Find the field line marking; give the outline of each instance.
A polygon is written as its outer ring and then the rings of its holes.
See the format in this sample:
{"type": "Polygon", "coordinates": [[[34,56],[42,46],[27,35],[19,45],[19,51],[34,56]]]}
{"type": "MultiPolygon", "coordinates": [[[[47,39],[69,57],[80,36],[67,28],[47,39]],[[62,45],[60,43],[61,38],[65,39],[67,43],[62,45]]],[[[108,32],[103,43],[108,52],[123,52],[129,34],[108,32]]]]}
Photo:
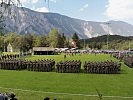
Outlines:
{"type": "MultiPolygon", "coordinates": [[[[19,91],[32,92],[37,92],[51,94],[55,94],[66,95],[79,96],[83,96],[94,97],[98,97],[98,95],[94,95],[84,94],[79,94],[69,93],[65,93],[51,92],[46,92],[42,91],[30,90],[18,89],[10,88],[0,87],[2,89],[9,89],[19,91]]],[[[104,98],[119,98],[132,99],[133,97],[117,96],[101,96],[104,98]]]]}

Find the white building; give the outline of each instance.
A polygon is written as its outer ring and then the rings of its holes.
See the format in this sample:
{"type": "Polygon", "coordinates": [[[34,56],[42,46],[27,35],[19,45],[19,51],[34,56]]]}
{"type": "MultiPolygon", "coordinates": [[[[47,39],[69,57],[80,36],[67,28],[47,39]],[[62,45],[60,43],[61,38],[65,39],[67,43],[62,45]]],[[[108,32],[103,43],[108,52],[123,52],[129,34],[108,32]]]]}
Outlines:
{"type": "Polygon", "coordinates": [[[7,47],[7,52],[13,52],[13,49],[10,43],[9,43],[7,47]]]}

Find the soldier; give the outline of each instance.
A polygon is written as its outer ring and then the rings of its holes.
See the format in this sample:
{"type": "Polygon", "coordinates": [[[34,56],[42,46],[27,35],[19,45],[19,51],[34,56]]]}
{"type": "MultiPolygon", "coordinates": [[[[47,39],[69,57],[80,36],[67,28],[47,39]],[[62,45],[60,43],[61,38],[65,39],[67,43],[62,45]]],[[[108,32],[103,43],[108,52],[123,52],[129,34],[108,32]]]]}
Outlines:
{"type": "Polygon", "coordinates": [[[133,68],[133,56],[129,56],[124,58],[124,63],[131,68],[133,68]]]}
{"type": "Polygon", "coordinates": [[[66,54],[64,54],[64,60],[66,60],[66,54]]]}
{"type": "Polygon", "coordinates": [[[50,98],[49,97],[45,97],[44,100],[50,100],[50,98]]]}
{"type": "Polygon", "coordinates": [[[11,93],[10,96],[11,99],[9,100],[17,100],[17,98],[15,98],[15,94],[13,93],[11,93]]]}
{"type": "Polygon", "coordinates": [[[106,62],[91,62],[90,64],[90,62],[84,65],[84,72],[91,73],[99,73],[103,74],[114,73],[119,73],[120,72],[120,68],[121,64],[115,62],[109,61],[111,62],[108,61],[104,61],[106,62]]]}

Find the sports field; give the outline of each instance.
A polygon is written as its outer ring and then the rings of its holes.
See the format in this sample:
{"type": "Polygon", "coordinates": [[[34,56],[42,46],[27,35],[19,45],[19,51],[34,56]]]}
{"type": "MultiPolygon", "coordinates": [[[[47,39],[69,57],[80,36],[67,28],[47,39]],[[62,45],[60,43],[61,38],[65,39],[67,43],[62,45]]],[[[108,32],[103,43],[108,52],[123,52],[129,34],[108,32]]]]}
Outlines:
{"type": "MultiPolygon", "coordinates": [[[[129,68],[125,65],[122,63],[121,69],[121,73],[119,74],[95,74],[75,73],[66,73],[46,72],[34,72],[23,70],[25,71],[18,71],[0,70],[0,92],[12,92],[16,93],[18,100],[43,100],[43,98],[47,96],[51,98],[50,100],[52,100],[57,97],[57,100],[99,100],[98,96],[98,92],[103,95],[102,96],[102,100],[133,100],[133,69],[129,68]]],[[[75,55],[73,56],[67,55],[66,60],[81,60],[83,66],[85,61],[104,61],[109,60],[118,61],[112,57],[110,57],[110,55],[101,54],[97,54],[96,56],[93,54],[83,54],[79,55],[75,55]]],[[[24,59],[31,59],[29,60],[44,59],[53,59],[57,62],[62,60],[63,62],[64,58],[63,54],[59,55],[43,56],[29,56],[24,59]]]]}

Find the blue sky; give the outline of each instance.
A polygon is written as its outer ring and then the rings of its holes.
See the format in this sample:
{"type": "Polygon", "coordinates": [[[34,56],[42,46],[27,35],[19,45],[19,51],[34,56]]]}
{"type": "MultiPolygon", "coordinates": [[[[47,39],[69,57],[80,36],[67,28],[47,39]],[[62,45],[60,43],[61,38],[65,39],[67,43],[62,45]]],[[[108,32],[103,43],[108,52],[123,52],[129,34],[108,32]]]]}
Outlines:
{"type": "Polygon", "coordinates": [[[22,5],[33,10],[35,10],[41,12],[49,12],[58,13],[64,15],[66,15],[73,18],[76,18],[88,21],[99,21],[99,22],[111,20],[119,20],[127,22],[131,24],[133,24],[133,0],[49,0],[49,9],[48,6],[48,2],[45,2],[45,0],[20,0],[22,3],[22,5]]]}

